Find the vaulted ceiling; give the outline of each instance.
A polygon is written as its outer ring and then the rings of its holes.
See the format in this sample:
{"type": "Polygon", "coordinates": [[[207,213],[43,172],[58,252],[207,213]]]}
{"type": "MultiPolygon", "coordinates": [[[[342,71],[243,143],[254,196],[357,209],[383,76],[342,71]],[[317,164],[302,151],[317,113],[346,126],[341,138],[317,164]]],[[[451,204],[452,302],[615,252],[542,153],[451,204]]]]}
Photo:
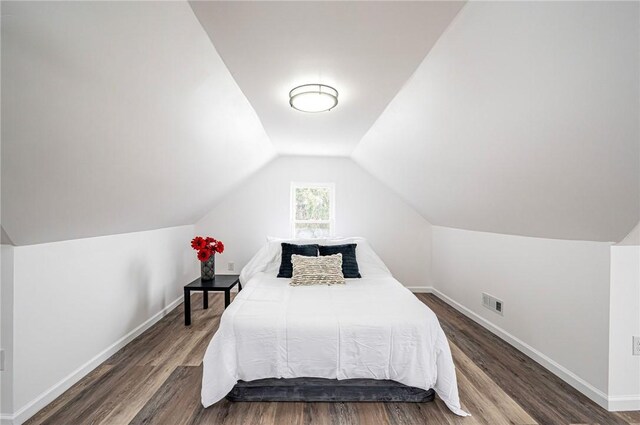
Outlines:
{"type": "Polygon", "coordinates": [[[582,2],[366,2],[2,2],[2,229],[18,245],[159,228],[194,223],[229,191],[278,154],[338,155],[351,157],[403,197],[431,223],[467,229],[552,238],[620,241],[640,219],[640,31],[638,3],[582,2]],[[334,85],[340,92],[340,105],[329,113],[304,115],[288,107],[288,90],[307,81],[334,85]]]}
{"type": "Polygon", "coordinates": [[[322,155],[349,155],[360,140],[417,67],[462,6],[462,2],[220,2],[191,1],[191,6],[235,79],[260,117],[263,125],[273,144],[283,154],[322,155]],[[339,107],[325,114],[303,114],[289,107],[288,93],[294,86],[321,81],[339,90],[339,107]]]}

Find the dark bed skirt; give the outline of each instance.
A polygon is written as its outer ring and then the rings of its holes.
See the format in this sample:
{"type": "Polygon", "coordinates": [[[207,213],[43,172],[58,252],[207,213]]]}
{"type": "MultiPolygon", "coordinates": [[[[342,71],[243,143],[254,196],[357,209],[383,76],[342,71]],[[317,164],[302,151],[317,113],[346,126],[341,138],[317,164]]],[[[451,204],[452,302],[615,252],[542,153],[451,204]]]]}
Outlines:
{"type": "Polygon", "coordinates": [[[273,401],[339,402],[432,402],[436,394],[433,389],[425,390],[414,387],[410,387],[391,380],[356,379],[338,380],[319,378],[302,377],[285,379],[272,378],[250,381],[239,381],[229,393],[226,398],[231,401],[246,401],[250,402],[273,401]]]}

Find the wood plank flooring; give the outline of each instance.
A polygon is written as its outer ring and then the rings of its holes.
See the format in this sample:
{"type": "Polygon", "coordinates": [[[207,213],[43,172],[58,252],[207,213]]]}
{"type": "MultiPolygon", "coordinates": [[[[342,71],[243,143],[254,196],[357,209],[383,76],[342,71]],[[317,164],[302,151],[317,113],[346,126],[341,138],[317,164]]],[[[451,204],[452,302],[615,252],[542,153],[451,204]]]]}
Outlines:
{"type": "Polygon", "coordinates": [[[282,425],[339,425],[486,424],[640,424],[640,412],[608,413],[529,358],[432,295],[422,294],[417,296],[436,313],[449,339],[456,366],[461,400],[464,408],[473,415],[465,419],[453,415],[439,399],[432,403],[234,403],[224,400],[206,409],[200,403],[202,368],[201,361],[210,339],[218,326],[223,306],[222,294],[211,294],[209,310],[202,310],[201,295],[192,295],[192,327],[183,326],[183,308],[179,307],[117,353],[28,421],[28,425],[139,424],[184,425],[219,424],[282,425]]]}

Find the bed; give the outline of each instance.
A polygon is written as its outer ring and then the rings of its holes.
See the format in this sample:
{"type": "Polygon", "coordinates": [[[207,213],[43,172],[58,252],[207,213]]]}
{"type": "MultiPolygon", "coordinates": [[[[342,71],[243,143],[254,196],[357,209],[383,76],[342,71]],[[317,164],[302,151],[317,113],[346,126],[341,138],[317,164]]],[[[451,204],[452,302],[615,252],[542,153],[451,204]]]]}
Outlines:
{"type": "MultiPolygon", "coordinates": [[[[460,405],[454,365],[447,340],[434,313],[393,277],[387,268],[363,238],[319,241],[326,244],[357,243],[357,259],[362,275],[361,279],[346,279],[346,285],[290,286],[288,280],[276,277],[281,253],[279,240],[270,240],[243,269],[240,277],[243,289],[222,315],[219,328],[207,348],[203,362],[202,403],[206,408],[229,395],[237,394],[243,383],[266,382],[277,385],[276,378],[289,383],[302,378],[351,382],[366,380],[386,381],[425,391],[434,390],[454,414],[466,416],[460,405]]],[[[303,385],[309,382],[297,381],[303,385]]]]}

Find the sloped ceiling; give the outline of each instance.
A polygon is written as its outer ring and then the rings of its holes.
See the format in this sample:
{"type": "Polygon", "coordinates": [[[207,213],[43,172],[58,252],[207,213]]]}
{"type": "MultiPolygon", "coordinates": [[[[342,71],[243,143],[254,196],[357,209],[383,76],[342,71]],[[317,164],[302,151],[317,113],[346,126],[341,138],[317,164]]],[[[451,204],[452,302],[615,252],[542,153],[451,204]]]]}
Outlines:
{"type": "Polygon", "coordinates": [[[253,110],[225,66],[186,2],[2,2],[2,227],[15,244],[22,245],[191,224],[206,213],[216,199],[273,157],[274,149],[253,110]]]}
{"type": "Polygon", "coordinates": [[[419,64],[462,6],[464,2],[334,2],[321,1],[285,2],[243,2],[191,1],[192,8],[235,79],[260,117],[267,133],[280,153],[310,155],[348,155],[419,64]],[[294,87],[309,83],[325,83],[339,90],[339,105],[329,113],[315,114],[300,113],[289,106],[288,92],[294,87]]]}
{"type": "Polygon", "coordinates": [[[355,160],[398,192],[433,224],[490,232],[563,239],[620,241],[640,219],[640,175],[639,2],[469,2],[462,10],[414,74],[361,141],[353,155],[355,160]]]}
{"type": "Polygon", "coordinates": [[[136,231],[195,223],[230,190],[278,154],[348,155],[396,191],[433,224],[491,232],[553,238],[620,241],[640,219],[640,167],[639,6],[637,2],[480,2],[462,3],[438,2],[275,2],[2,2],[2,218],[3,236],[20,245],[136,231]],[[340,90],[340,106],[330,113],[307,115],[289,109],[287,90],[311,79],[334,85],[340,90]]]}

